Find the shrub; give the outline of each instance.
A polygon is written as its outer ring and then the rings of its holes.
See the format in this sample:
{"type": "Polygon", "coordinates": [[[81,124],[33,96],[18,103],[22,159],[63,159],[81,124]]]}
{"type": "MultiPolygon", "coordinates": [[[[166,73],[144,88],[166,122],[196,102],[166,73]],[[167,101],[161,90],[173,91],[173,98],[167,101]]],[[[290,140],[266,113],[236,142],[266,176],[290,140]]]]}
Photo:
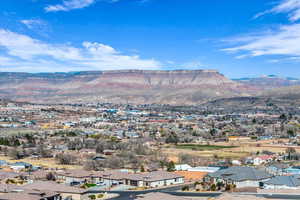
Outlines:
{"type": "Polygon", "coordinates": [[[94,200],[96,199],[96,195],[89,195],[89,197],[88,195],[89,199],[94,200]]]}
{"type": "Polygon", "coordinates": [[[182,189],[182,191],[189,191],[189,186],[183,186],[182,189]]]}
{"type": "Polygon", "coordinates": [[[214,184],[212,184],[210,188],[211,191],[216,191],[216,185],[214,184]]]}

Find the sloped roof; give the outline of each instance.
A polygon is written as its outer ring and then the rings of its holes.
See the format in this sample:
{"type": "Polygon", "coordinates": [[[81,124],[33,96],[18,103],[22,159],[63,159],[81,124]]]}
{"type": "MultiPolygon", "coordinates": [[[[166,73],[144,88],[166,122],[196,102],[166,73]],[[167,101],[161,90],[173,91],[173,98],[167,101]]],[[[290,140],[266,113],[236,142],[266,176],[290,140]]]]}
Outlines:
{"type": "Polygon", "coordinates": [[[263,183],[266,183],[264,184],[277,185],[284,185],[290,187],[296,187],[300,186],[300,179],[299,179],[294,176],[277,176],[273,178],[263,183]]]}
{"type": "Polygon", "coordinates": [[[179,174],[163,171],[155,171],[151,172],[145,173],[132,174],[128,176],[128,180],[146,181],[152,182],[155,181],[165,180],[179,178],[185,178],[181,175],[177,175],[179,174]]]}
{"type": "Polygon", "coordinates": [[[236,167],[231,167],[226,169],[220,170],[216,172],[212,173],[209,173],[208,176],[216,178],[221,178],[227,180],[237,181],[252,180],[262,180],[273,177],[272,176],[272,175],[262,170],[260,170],[250,167],[234,166],[236,167]]]}
{"type": "Polygon", "coordinates": [[[69,185],[59,184],[58,183],[51,181],[36,181],[30,184],[27,184],[21,187],[22,189],[33,190],[44,190],[61,193],[72,193],[81,194],[87,191],[80,188],[68,186],[69,185]]]}

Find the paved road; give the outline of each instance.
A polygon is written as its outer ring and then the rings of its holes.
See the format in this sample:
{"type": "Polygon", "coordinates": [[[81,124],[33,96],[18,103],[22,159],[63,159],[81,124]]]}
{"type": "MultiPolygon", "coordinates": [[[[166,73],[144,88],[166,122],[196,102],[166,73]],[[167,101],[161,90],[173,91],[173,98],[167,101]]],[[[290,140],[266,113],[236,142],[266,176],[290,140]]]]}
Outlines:
{"type": "Polygon", "coordinates": [[[89,193],[90,193],[109,192],[119,194],[119,196],[111,200],[133,200],[139,195],[148,193],[153,192],[161,192],[171,194],[178,196],[182,196],[199,197],[213,197],[218,196],[223,193],[198,193],[180,192],[175,192],[182,188],[182,184],[181,186],[175,186],[167,188],[154,189],[143,191],[106,191],[94,190],[90,190],[89,193]]]}
{"type": "MultiPolygon", "coordinates": [[[[215,193],[207,192],[208,193],[200,192],[177,192],[183,187],[181,186],[176,186],[169,188],[155,189],[143,191],[110,191],[111,193],[115,193],[120,195],[118,197],[111,199],[114,200],[134,200],[138,194],[139,195],[144,194],[152,192],[159,192],[166,193],[178,196],[195,197],[216,197],[222,194],[221,192],[213,192],[215,193]]],[[[291,195],[283,194],[250,194],[260,197],[268,198],[273,199],[284,199],[289,200],[300,199],[300,195],[296,195],[292,194],[291,195]]],[[[109,191],[103,191],[96,190],[92,191],[88,191],[91,193],[108,192],[109,191]]]]}

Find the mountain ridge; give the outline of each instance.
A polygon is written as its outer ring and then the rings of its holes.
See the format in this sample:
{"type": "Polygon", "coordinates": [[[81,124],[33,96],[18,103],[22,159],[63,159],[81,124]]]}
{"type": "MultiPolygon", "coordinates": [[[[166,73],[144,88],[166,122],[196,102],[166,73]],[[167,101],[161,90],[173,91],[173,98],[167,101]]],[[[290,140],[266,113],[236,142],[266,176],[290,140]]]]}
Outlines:
{"type": "Polygon", "coordinates": [[[6,72],[0,72],[0,98],[7,98],[19,101],[27,101],[35,103],[48,103],[101,102],[124,103],[142,104],[149,103],[174,104],[197,104],[223,98],[256,96],[258,94],[262,94],[266,90],[273,89],[279,86],[291,86],[285,82],[280,81],[276,78],[271,81],[263,79],[259,82],[257,79],[244,81],[232,80],[217,71],[212,69],[186,70],[129,70],[88,71],[70,72],[42,73],[6,72]],[[276,79],[276,84],[272,82],[276,79]]]}

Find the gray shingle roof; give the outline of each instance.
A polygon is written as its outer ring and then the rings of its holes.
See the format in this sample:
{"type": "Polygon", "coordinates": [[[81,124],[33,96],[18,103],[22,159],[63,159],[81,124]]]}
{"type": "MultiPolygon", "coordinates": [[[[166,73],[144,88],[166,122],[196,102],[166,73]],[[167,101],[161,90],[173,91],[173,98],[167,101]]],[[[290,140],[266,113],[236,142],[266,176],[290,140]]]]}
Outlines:
{"type": "Polygon", "coordinates": [[[300,180],[294,176],[277,176],[273,178],[263,183],[266,183],[264,184],[275,185],[284,185],[290,187],[296,187],[300,186],[300,180]]]}
{"type": "Polygon", "coordinates": [[[183,176],[174,173],[162,171],[154,171],[152,172],[143,173],[133,174],[129,175],[127,179],[131,180],[144,181],[151,182],[165,180],[179,178],[183,178],[183,176]]]}
{"type": "Polygon", "coordinates": [[[237,181],[252,180],[262,180],[273,177],[272,176],[272,175],[262,170],[260,170],[250,167],[245,167],[235,166],[237,167],[232,167],[218,171],[213,173],[209,173],[208,176],[215,178],[219,178],[227,180],[237,181]]]}

